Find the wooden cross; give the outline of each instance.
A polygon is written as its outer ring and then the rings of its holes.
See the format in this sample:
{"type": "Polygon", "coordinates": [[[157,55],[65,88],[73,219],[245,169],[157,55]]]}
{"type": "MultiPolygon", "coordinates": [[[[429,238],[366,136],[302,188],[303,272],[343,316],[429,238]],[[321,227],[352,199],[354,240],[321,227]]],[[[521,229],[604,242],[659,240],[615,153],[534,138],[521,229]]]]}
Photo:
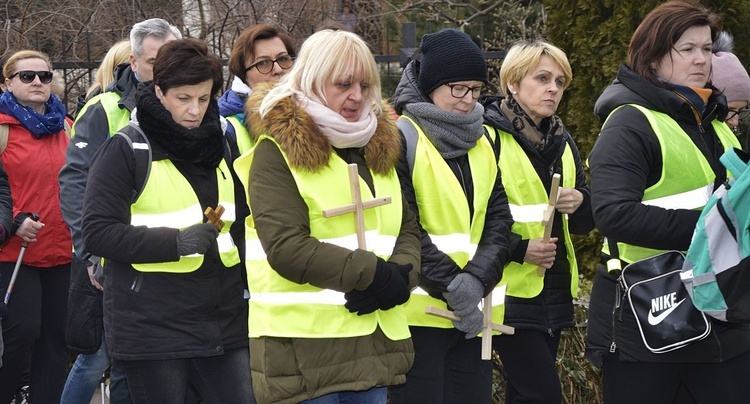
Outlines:
{"type": "MultiPolygon", "coordinates": [[[[515,331],[514,327],[502,324],[497,324],[492,322],[492,292],[483,299],[483,319],[482,342],[482,360],[492,360],[492,334],[493,330],[508,335],[513,335],[515,331]]],[[[425,312],[432,315],[454,321],[462,320],[451,311],[431,306],[426,306],[425,312]]]]}
{"type": "Polygon", "coordinates": [[[218,205],[215,211],[211,207],[207,207],[204,213],[208,219],[208,223],[214,224],[220,232],[224,226],[224,222],[220,219],[225,210],[225,209],[222,205],[218,205]]]}
{"type": "Polygon", "coordinates": [[[337,216],[348,213],[354,213],[355,223],[355,227],[359,249],[366,250],[365,228],[364,221],[364,210],[391,203],[391,196],[380,197],[364,202],[362,201],[359,180],[358,168],[357,164],[348,164],[348,170],[352,203],[344,206],[323,210],[323,216],[327,218],[337,216]]]}
{"type": "MultiPolygon", "coordinates": [[[[560,187],[560,174],[554,174],[552,180],[549,196],[549,200],[548,205],[543,217],[542,222],[544,226],[544,234],[542,240],[543,243],[548,243],[550,238],[558,199],[562,191],[562,187],[560,187]]],[[[543,277],[547,269],[540,265],[537,269],[537,274],[539,277],[543,277]]]]}

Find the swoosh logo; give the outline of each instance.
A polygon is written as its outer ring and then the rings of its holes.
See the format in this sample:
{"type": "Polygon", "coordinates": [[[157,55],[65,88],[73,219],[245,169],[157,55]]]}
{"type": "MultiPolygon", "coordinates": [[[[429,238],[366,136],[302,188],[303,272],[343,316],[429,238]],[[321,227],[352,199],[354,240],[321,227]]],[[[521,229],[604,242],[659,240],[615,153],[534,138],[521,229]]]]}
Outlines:
{"type": "Polygon", "coordinates": [[[658,316],[654,316],[650,309],[648,316],[648,323],[653,326],[660,324],[663,320],[667,317],[681,304],[687,299],[683,298],[682,300],[660,314],[658,316]]]}

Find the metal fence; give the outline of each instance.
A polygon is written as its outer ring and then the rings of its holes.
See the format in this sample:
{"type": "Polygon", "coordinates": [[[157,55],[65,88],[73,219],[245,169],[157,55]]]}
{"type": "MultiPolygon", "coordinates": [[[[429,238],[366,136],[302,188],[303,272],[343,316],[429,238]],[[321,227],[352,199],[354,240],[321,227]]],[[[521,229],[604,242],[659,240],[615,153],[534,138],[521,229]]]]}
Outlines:
{"type": "MultiPolygon", "coordinates": [[[[84,93],[94,80],[95,71],[102,61],[93,55],[89,34],[85,34],[76,46],[83,49],[76,53],[85,55],[84,59],[79,56],[78,60],[68,60],[64,57],[60,60],[53,61],[53,68],[60,73],[64,90],[61,98],[70,111],[74,114],[77,97],[84,93]]],[[[397,53],[374,55],[375,59],[380,67],[382,82],[382,92],[384,97],[392,96],[400,79],[403,68],[412,58],[418,57],[417,24],[412,22],[401,23],[400,32],[393,32],[387,26],[383,33],[385,42],[391,44],[393,38],[400,39],[397,53]]],[[[503,59],[506,51],[484,51],[485,59],[503,59]]],[[[62,52],[51,52],[47,49],[47,53],[67,55],[70,48],[72,40],[63,38],[62,45],[62,52]]],[[[484,24],[478,24],[477,29],[478,44],[482,49],[485,42],[484,24]]],[[[424,27],[424,33],[434,32],[445,27],[441,25],[428,24],[424,27]]],[[[228,70],[225,75],[225,82],[229,85],[229,75],[228,70]]],[[[120,39],[113,36],[112,43],[120,39]]],[[[226,67],[227,60],[225,58],[223,62],[226,67]]],[[[37,49],[44,49],[40,45],[37,49]]],[[[217,46],[212,43],[208,45],[217,46]]]]}

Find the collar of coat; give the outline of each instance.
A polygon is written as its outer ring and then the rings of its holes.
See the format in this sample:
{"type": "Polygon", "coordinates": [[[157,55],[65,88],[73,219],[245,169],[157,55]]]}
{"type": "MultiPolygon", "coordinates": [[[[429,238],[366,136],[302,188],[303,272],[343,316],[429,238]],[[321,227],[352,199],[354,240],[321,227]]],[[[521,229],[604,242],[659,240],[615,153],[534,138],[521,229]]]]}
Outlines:
{"type": "MultiPolygon", "coordinates": [[[[303,171],[316,172],[327,166],[331,155],[334,151],[328,139],[323,135],[307,112],[292,99],[288,98],[281,101],[262,118],[257,111],[263,98],[270,91],[271,86],[263,86],[252,93],[245,106],[246,117],[245,124],[255,142],[263,134],[274,138],[286,155],[291,168],[303,171]]],[[[377,174],[386,175],[396,166],[400,155],[402,142],[397,128],[389,113],[391,106],[383,100],[382,107],[383,111],[378,117],[378,124],[375,132],[370,141],[364,148],[368,168],[377,174]]]]}

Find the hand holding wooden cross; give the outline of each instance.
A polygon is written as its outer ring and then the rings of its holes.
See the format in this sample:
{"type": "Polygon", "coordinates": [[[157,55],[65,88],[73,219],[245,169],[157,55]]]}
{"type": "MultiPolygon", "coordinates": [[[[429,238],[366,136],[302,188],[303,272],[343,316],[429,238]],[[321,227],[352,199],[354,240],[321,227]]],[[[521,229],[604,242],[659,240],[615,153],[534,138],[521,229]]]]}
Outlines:
{"type": "MultiPolygon", "coordinates": [[[[548,205],[543,217],[542,222],[544,226],[544,234],[541,242],[547,243],[549,242],[553,225],[554,217],[556,209],[556,205],[559,197],[562,191],[562,187],[560,187],[560,174],[554,174],[552,180],[549,196],[549,200],[548,205]]],[[[537,269],[537,274],[539,277],[543,277],[547,269],[539,265],[537,269]]]]}
{"type": "Polygon", "coordinates": [[[215,211],[211,207],[207,207],[204,213],[208,219],[208,223],[214,224],[220,232],[224,226],[224,222],[220,219],[225,210],[225,209],[222,205],[218,205],[215,211]]]}

